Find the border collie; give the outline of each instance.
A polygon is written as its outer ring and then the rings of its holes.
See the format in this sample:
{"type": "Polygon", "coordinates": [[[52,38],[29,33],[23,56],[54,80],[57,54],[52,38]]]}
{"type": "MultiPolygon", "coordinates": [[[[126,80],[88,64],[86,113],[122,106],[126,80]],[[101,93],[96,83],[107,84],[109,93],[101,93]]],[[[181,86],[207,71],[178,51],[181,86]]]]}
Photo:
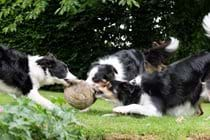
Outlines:
{"type": "MultiPolygon", "coordinates": [[[[202,100],[209,102],[210,102],[210,69],[209,69],[204,78],[202,81],[203,89],[203,91],[201,95],[202,100]]],[[[203,20],[203,24],[202,22],[203,27],[206,32],[206,36],[210,38],[210,13],[207,13],[209,14],[205,16],[203,20]]]]}
{"type": "MultiPolygon", "coordinates": [[[[201,52],[199,54],[185,58],[170,65],[164,70],[160,72],[149,73],[145,73],[140,76],[141,80],[139,81],[138,85],[134,85],[128,82],[116,81],[117,80],[111,81],[105,85],[99,87],[99,90],[103,92],[103,98],[108,99],[120,106],[113,108],[113,112],[127,114],[129,113],[134,114],[138,114],[148,116],[161,116],[165,114],[176,116],[187,116],[197,114],[199,113],[202,114],[202,111],[200,107],[199,102],[201,95],[206,93],[209,94],[209,81],[205,81],[206,77],[210,72],[210,52],[201,52]],[[208,91],[208,92],[202,94],[202,91],[208,91]]],[[[206,30],[207,36],[210,36],[210,14],[204,17],[203,22],[204,29],[206,30]]]]}
{"type": "Polygon", "coordinates": [[[138,75],[143,73],[145,70],[145,62],[151,59],[152,59],[158,63],[158,65],[154,63],[154,67],[159,65],[160,61],[158,60],[163,59],[158,56],[163,52],[168,54],[173,52],[177,50],[179,42],[178,40],[172,37],[169,39],[171,39],[167,45],[163,45],[163,47],[162,48],[158,47],[150,49],[142,53],[140,51],[133,49],[126,50],[122,50],[111,55],[106,56],[93,63],[92,64],[90,69],[88,73],[88,78],[87,76],[86,82],[90,84],[104,83],[107,81],[117,80],[120,81],[129,81],[133,79],[138,75]]]}
{"type": "Polygon", "coordinates": [[[35,56],[27,55],[23,53],[21,53],[13,49],[8,48],[2,45],[1,44],[0,51],[0,91],[8,93],[13,93],[17,95],[24,95],[41,105],[49,109],[54,109],[55,105],[45,98],[39,94],[38,89],[42,86],[47,85],[58,84],[62,84],[66,86],[72,81],[72,82],[77,80],[77,77],[70,73],[66,64],[61,61],[57,59],[52,55],[42,56],[35,56]]]}
{"type": "Polygon", "coordinates": [[[138,114],[149,116],[162,116],[163,114],[167,114],[175,116],[181,116],[197,114],[200,110],[199,101],[202,90],[202,85],[201,80],[206,70],[210,65],[210,53],[205,52],[182,60],[177,63],[169,65],[167,69],[161,72],[148,73],[144,73],[141,77],[141,81],[140,85],[134,85],[127,82],[117,81],[113,81],[109,82],[106,86],[100,86],[99,90],[103,92],[103,98],[110,100],[119,106],[113,109],[113,112],[127,114],[129,113],[138,114]]]}

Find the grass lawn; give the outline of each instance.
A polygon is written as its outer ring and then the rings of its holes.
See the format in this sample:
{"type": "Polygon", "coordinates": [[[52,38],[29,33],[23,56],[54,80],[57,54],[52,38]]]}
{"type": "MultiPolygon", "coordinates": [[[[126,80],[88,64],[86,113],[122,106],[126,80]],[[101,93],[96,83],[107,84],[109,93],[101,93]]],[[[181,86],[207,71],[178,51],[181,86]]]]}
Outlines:
{"type": "MultiPolygon", "coordinates": [[[[78,112],[76,114],[78,118],[85,126],[82,130],[83,134],[90,140],[99,139],[106,139],[110,140],[117,139],[129,139],[133,140],[142,139],[150,140],[163,139],[168,140],[179,139],[183,140],[188,139],[186,140],[203,139],[210,139],[210,104],[202,104],[203,109],[205,114],[197,118],[197,116],[191,117],[187,117],[181,120],[182,121],[177,121],[177,118],[173,117],[166,116],[158,118],[159,117],[150,117],[128,116],[104,117],[101,116],[107,113],[111,113],[112,106],[108,103],[99,99],[91,108],[89,112],[82,113],[78,112]]],[[[0,104],[10,103],[14,101],[12,98],[5,94],[0,94],[0,104]]],[[[51,97],[63,97],[63,95],[59,93],[43,91],[41,93],[45,96],[52,99],[51,97]]]]}

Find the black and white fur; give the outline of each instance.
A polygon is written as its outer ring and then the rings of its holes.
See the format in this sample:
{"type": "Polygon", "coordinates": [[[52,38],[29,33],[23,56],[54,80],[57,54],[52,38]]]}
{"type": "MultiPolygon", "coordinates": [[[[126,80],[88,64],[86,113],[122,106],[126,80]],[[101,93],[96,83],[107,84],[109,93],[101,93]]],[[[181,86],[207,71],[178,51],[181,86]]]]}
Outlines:
{"type": "MultiPolygon", "coordinates": [[[[113,108],[113,112],[126,114],[130,113],[134,114],[138,114],[148,116],[161,116],[165,114],[176,116],[187,116],[196,114],[203,111],[200,108],[199,101],[202,96],[209,94],[210,84],[209,80],[205,80],[210,71],[210,52],[203,52],[196,55],[185,58],[170,65],[164,71],[160,72],[149,73],[145,73],[139,78],[141,79],[137,85],[132,84],[127,82],[116,81],[112,81],[105,86],[98,88],[104,93],[103,97],[121,105],[117,107],[113,108]]],[[[207,33],[207,36],[210,36],[210,13],[203,19],[203,26],[207,33]]]]}
{"type": "Polygon", "coordinates": [[[206,36],[210,38],[210,13],[207,14],[209,15],[206,15],[203,19],[203,21],[202,25],[206,33],[206,36]]]}
{"type": "Polygon", "coordinates": [[[118,104],[121,103],[121,105],[113,109],[113,112],[122,113],[126,114],[131,113],[149,116],[161,116],[167,114],[174,116],[186,116],[196,114],[198,110],[199,106],[199,101],[202,90],[202,85],[201,80],[203,77],[203,75],[209,67],[210,65],[210,53],[205,52],[182,60],[175,64],[169,65],[167,69],[161,72],[148,73],[144,73],[141,78],[141,82],[140,85],[133,85],[127,82],[116,81],[112,81],[105,87],[100,87],[100,90],[104,93],[103,97],[112,101],[118,104]]]}
{"type": "Polygon", "coordinates": [[[66,64],[65,64],[61,61],[56,59],[55,57],[51,55],[45,56],[35,56],[27,55],[23,53],[21,53],[13,49],[10,49],[1,45],[0,50],[0,91],[8,93],[13,93],[17,95],[24,95],[41,105],[49,109],[54,109],[55,105],[45,98],[39,94],[38,89],[42,86],[47,85],[58,84],[62,84],[67,86],[71,80],[72,81],[77,80],[77,77],[70,73],[66,64]]]}
{"type": "MultiPolygon", "coordinates": [[[[109,81],[113,80],[124,81],[129,81],[133,79],[137,76],[141,74],[145,71],[145,61],[146,63],[145,56],[146,58],[150,58],[152,57],[146,57],[153,53],[153,55],[157,53],[157,51],[160,55],[160,50],[152,50],[148,52],[145,54],[137,50],[133,49],[128,49],[130,50],[122,50],[113,54],[104,57],[93,63],[88,73],[88,76],[86,82],[90,83],[91,84],[95,84],[101,81],[109,81]]],[[[171,36],[170,40],[171,38],[170,44],[164,48],[163,52],[171,53],[177,50],[179,45],[179,41],[171,36]]]]}
{"type": "Polygon", "coordinates": [[[129,81],[135,77],[140,73],[143,73],[144,71],[144,58],[143,54],[139,51],[132,49],[128,50],[122,50],[116,53],[102,58],[92,64],[92,67],[88,73],[88,77],[86,81],[87,82],[91,84],[97,83],[98,82],[102,80],[110,81],[116,79],[114,80],[125,81],[129,81]]]}
{"type": "MultiPolygon", "coordinates": [[[[201,96],[202,100],[209,102],[210,102],[210,68],[205,75],[204,79],[202,81],[203,90],[201,96]]],[[[209,14],[204,17],[202,25],[204,29],[206,32],[206,36],[210,38],[210,13],[207,13],[209,14]]]]}

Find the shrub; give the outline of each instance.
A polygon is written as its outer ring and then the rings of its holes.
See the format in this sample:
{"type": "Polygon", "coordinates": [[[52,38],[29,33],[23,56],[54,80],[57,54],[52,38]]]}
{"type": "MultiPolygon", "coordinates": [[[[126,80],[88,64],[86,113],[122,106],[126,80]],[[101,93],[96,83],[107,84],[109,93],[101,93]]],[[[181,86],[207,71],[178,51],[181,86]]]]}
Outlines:
{"type": "Polygon", "coordinates": [[[90,64],[99,57],[109,54],[121,49],[135,48],[142,50],[151,47],[152,41],[164,39],[169,36],[174,36],[181,40],[181,49],[169,63],[195,53],[203,49],[210,49],[209,42],[204,36],[204,32],[201,25],[203,16],[209,12],[210,2],[209,0],[192,1],[188,0],[185,1],[181,0],[56,0],[20,0],[16,1],[8,0],[0,1],[0,43],[7,43],[19,50],[32,54],[38,54],[43,55],[49,52],[54,54],[69,65],[71,72],[81,78],[85,79],[90,64]],[[162,20],[157,21],[158,18],[162,20]]]}
{"type": "Polygon", "coordinates": [[[0,139],[3,140],[43,140],[47,139],[54,140],[60,139],[61,140],[83,139],[79,128],[81,127],[74,115],[74,111],[68,109],[63,107],[52,111],[47,110],[44,108],[34,103],[28,99],[24,97],[25,98],[19,98],[15,99],[18,100],[12,104],[2,106],[3,110],[0,114],[0,139]]]}

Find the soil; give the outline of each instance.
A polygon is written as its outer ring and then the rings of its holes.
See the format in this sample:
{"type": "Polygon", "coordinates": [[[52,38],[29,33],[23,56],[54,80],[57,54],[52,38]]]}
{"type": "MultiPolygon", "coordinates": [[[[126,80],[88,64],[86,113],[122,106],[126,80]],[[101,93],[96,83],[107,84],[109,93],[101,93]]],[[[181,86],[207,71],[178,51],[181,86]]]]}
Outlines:
{"type": "Polygon", "coordinates": [[[151,135],[140,135],[126,134],[119,134],[121,135],[117,134],[110,134],[112,135],[107,135],[102,139],[107,140],[157,140],[157,136],[151,135]]]}

